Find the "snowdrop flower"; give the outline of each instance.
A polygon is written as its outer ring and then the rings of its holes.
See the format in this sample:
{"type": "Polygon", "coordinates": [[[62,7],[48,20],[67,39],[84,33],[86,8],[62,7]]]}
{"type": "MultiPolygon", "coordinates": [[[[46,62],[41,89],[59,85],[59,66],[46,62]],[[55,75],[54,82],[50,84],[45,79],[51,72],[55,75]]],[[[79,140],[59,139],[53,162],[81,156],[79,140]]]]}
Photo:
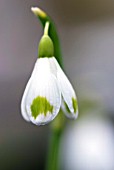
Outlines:
{"type": "Polygon", "coordinates": [[[39,57],[37,60],[31,76],[26,86],[22,99],[21,105],[21,109],[22,115],[25,120],[33,123],[37,125],[44,125],[48,123],[54,119],[57,115],[59,112],[61,106],[62,109],[67,117],[74,119],[77,118],[78,114],[78,108],[76,96],[73,88],[71,84],[63,71],[59,65],[55,57],[54,56],[54,46],[52,41],[48,34],[49,23],[47,22],[45,27],[44,34],[40,41],[39,46],[39,57]]]}

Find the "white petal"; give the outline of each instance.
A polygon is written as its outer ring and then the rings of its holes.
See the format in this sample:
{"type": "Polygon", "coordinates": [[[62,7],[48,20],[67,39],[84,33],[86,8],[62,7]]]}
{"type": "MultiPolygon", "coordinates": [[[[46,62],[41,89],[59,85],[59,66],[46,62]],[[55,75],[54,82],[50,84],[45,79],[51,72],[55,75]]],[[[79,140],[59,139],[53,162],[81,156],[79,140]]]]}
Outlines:
{"type": "Polygon", "coordinates": [[[35,66],[32,73],[30,78],[27,84],[22,98],[21,105],[21,112],[23,117],[26,121],[30,121],[30,119],[27,113],[26,106],[26,97],[28,93],[30,87],[31,81],[33,77],[33,74],[34,76],[37,69],[37,67],[38,59],[35,64],[35,66]]]}
{"type": "Polygon", "coordinates": [[[28,117],[27,113],[25,105],[26,101],[26,96],[28,92],[30,86],[31,80],[31,78],[30,78],[27,84],[22,98],[21,105],[21,112],[23,117],[26,121],[30,121],[29,116],[28,117]]]}
{"type": "MultiPolygon", "coordinates": [[[[51,60],[48,58],[41,58],[37,60],[35,67],[32,74],[28,92],[27,93],[25,99],[25,106],[27,114],[32,122],[37,125],[41,125],[46,124],[55,118],[55,117],[58,113],[60,108],[61,100],[61,94],[59,90],[59,88],[57,82],[57,78],[51,73],[51,69],[49,60],[51,60]],[[32,116],[31,106],[32,104],[34,99],[38,97],[41,97],[46,99],[49,103],[52,107],[53,105],[53,110],[52,112],[48,111],[46,114],[46,115],[43,113],[38,114],[38,115],[35,119],[33,115],[32,116]]],[[[44,107],[45,109],[46,105],[44,102],[44,107]]]]}
{"type": "Polygon", "coordinates": [[[78,109],[77,107],[76,112],[71,112],[68,107],[68,106],[64,100],[62,99],[61,107],[64,113],[68,118],[72,119],[76,119],[78,116],[78,109]]]}
{"type": "MultiPolygon", "coordinates": [[[[66,114],[69,118],[77,118],[78,114],[78,110],[77,101],[76,97],[75,92],[70,82],[63,71],[54,57],[53,58],[53,59],[56,65],[57,69],[57,77],[60,90],[62,94],[63,98],[69,109],[71,113],[69,113],[65,111],[66,114]]],[[[66,110],[64,105],[62,103],[62,108],[65,110],[66,110]]]]}

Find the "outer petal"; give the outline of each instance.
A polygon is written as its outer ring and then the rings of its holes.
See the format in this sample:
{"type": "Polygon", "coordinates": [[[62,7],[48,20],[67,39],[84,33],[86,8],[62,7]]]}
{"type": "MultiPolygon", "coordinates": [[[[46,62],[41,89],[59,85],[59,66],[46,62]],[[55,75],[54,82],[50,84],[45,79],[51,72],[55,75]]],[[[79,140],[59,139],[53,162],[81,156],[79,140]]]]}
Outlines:
{"type": "Polygon", "coordinates": [[[25,107],[26,103],[26,96],[28,93],[31,82],[31,78],[30,78],[27,84],[22,98],[21,105],[21,112],[24,119],[29,122],[30,121],[29,117],[27,113],[26,106],[25,107]]]}
{"type": "Polygon", "coordinates": [[[66,116],[68,116],[70,118],[77,118],[78,114],[78,106],[76,97],[75,92],[70,82],[63,71],[54,57],[53,58],[53,59],[56,65],[57,69],[57,76],[59,87],[63,97],[64,101],[62,103],[62,108],[65,112],[66,116]]]}
{"type": "MultiPolygon", "coordinates": [[[[71,119],[76,119],[78,116],[78,109],[77,107],[76,112],[74,111],[75,112],[71,112],[68,106],[64,100],[62,99],[61,107],[66,116],[71,119]]],[[[78,107],[77,104],[77,100],[75,106],[78,107]]]]}
{"type": "Polygon", "coordinates": [[[25,105],[26,111],[29,118],[34,124],[39,125],[47,124],[49,122],[54,119],[54,118],[57,114],[59,112],[61,101],[61,96],[57,82],[57,78],[52,74],[49,60],[51,60],[48,58],[41,58],[37,60],[32,76],[31,76],[29,88],[27,93],[26,94],[25,99],[25,103],[23,102],[25,105]]]}
{"type": "Polygon", "coordinates": [[[21,112],[24,119],[29,122],[30,120],[29,116],[28,116],[26,108],[26,97],[29,91],[30,85],[32,81],[32,79],[36,73],[37,69],[37,67],[38,59],[35,64],[35,66],[32,73],[30,78],[27,84],[22,98],[21,105],[21,112]]]}

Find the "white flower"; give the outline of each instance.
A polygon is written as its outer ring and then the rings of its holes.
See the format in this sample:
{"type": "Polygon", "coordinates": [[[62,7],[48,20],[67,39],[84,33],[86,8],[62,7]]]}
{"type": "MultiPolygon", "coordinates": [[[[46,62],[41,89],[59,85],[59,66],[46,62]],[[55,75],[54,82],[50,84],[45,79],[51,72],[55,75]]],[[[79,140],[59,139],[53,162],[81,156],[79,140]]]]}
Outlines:
{"type": "Polygon", "coordinates": [[[67,117],[75,119],[78,115],[78,108],[76,96],[73,88],[71,84],[61,68],[60,67],[55,57],[44,57],[46,58],[41,58],[37,59],[33,72],[28,82],[22,98],[21,107],[22,116],[23,116],[26,121],[30,121],[35,124],[38,125],[43,125],[48,123],[54,119],[57,115],[60,109],[60,107],[62,108],[67,117]]]}

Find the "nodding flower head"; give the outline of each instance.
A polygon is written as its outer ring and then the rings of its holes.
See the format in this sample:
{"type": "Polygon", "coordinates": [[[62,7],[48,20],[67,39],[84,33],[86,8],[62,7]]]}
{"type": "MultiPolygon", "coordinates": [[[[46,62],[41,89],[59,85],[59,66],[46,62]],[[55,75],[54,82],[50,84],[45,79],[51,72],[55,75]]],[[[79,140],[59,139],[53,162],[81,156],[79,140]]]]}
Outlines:
{"type": "Polygon", "coordinates": [[[22,99],[21,105],[21,109],[22,115],[25,120],[33,123],[37,125],[44,125],[50,122],[56,117],[59,112],[60,108],[62,109],[67,117],[72,119],[76,119],[78,115],[78,107],[75,92],[70,82],[65,74],[59,65],[55,57],[54,56],[54,46],[52,41],[48,34],[49,23],[47,22],[45,27],[44,34],[40,41],[39,46],[39,51],[38,55],[39,57],[36,62],[33,71],[29,80],[26,86],[22,99]]]}

